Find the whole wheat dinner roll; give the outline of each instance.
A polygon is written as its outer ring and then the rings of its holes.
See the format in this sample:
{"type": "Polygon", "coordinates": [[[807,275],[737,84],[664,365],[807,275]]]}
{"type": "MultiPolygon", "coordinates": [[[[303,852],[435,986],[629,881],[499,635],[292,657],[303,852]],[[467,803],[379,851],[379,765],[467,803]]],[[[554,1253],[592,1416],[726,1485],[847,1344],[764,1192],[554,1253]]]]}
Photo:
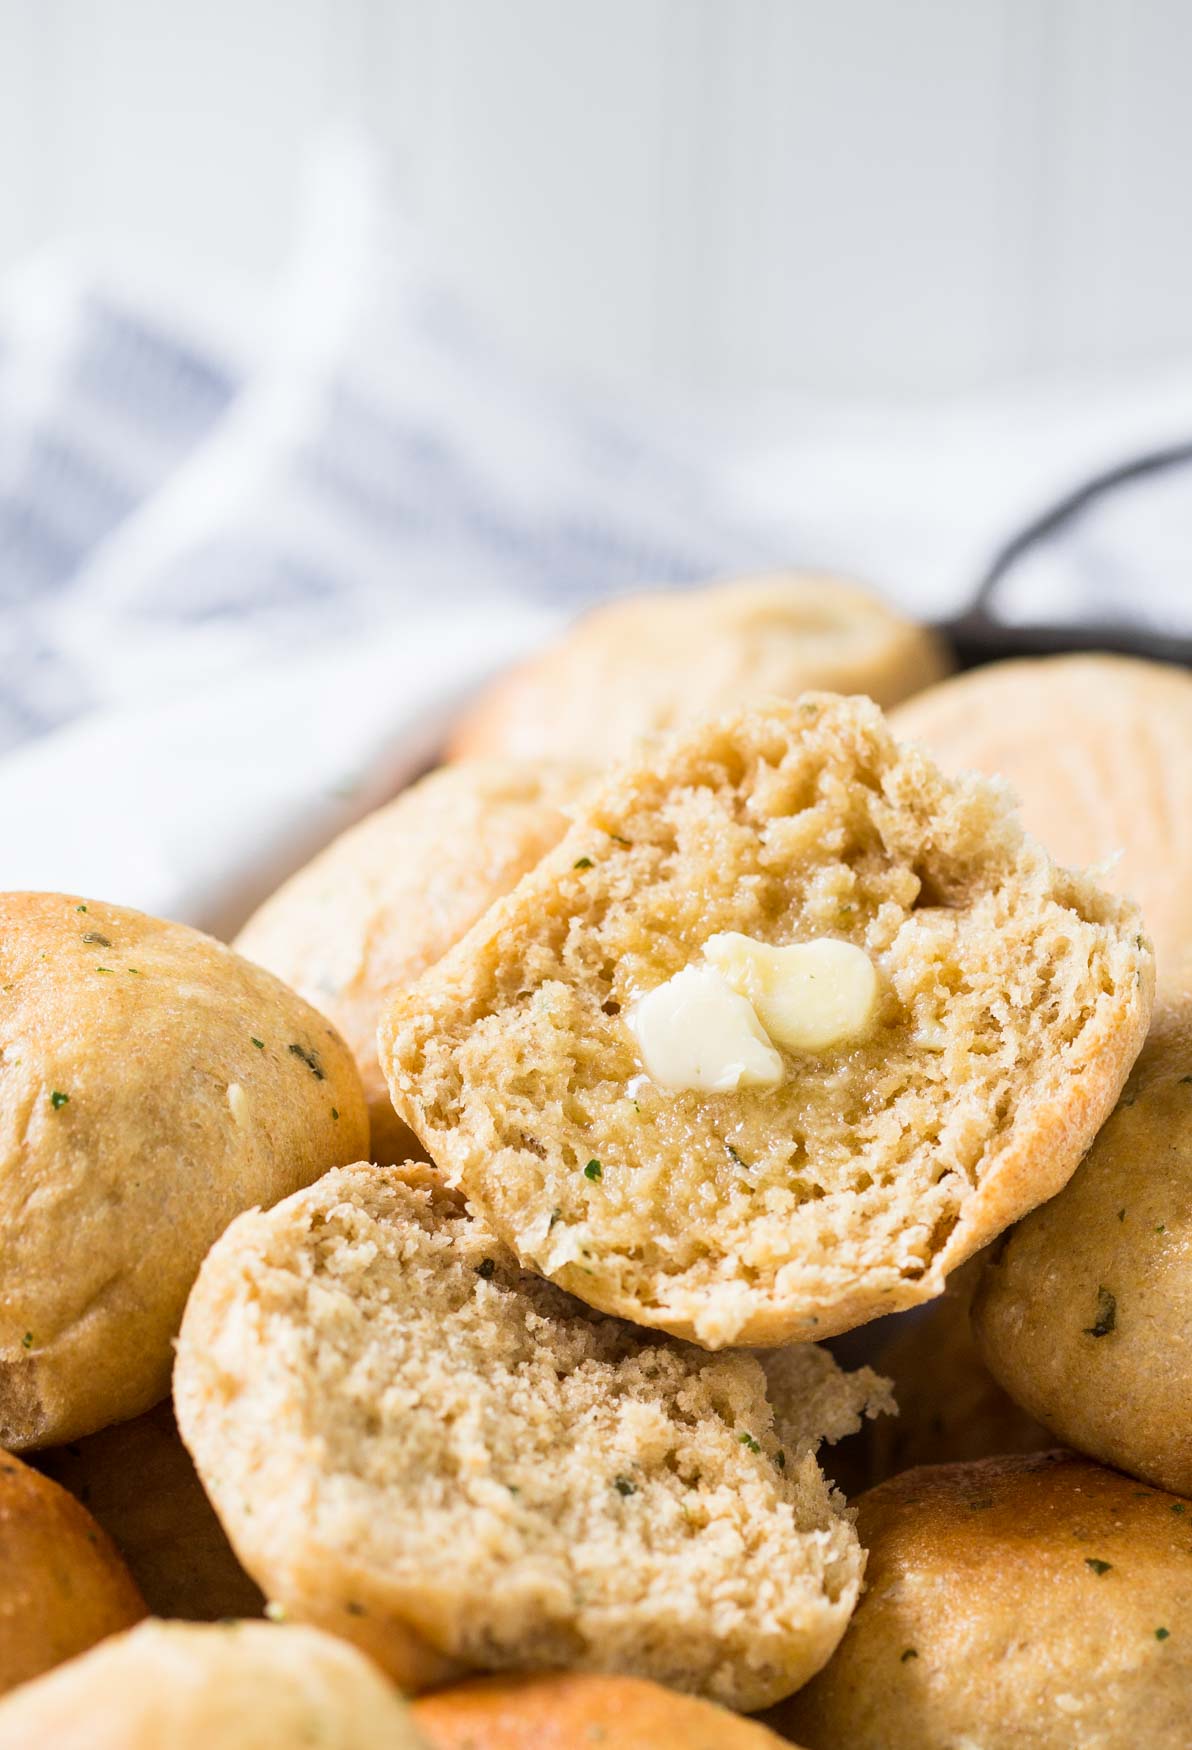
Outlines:
{"type": "Polygon", "coordinates": [[[90,1511],[121,1552],[153,1615],[191,1620],[209,1620],[260,1615],[264,1597],[237,1560],[176,1429],[170,1403],[164,1403],[146,1414],[66,1445],[37,1453],[37,1468],[65,1488],[90,1511]]]}
{"type": "Polygon", "coordinates": [[[841,1499],[832,1496],[812,1454],[820,1438],[853,1430],[876,1387],[872,1374],[842,1375],[825,1351],[805,1349],[803,1394],[786,1370],[775,1401],[760,1363],[745,1353],[716,1358],[597,1316],[517,1264],[429,1175],[363,1166],[337,1171],[267,1213],[243,1215],[210,1252],[186,1309],[174,1385],[179,1426],[242,1561],[287,1615],[333,1629],[372,1655],[405,1689],[435,1686],[471,1670],[602,1670],[649,1677],[747,1709],[785,1696],[823,1663],[842,1633],[860,1586],[863,1558],[841,1499]]]}
{"type": "Polygon", "coordinates": [[[153,1620],[107,1642],[0,1701],[0,1750],[179,1750],[366,1750],[428,1750],[403,1702],[370,1661],[342,1641],[310,1628],[263,1623],[181,1624],[153,1620]]]}
{"type": "Polygon", "coordinates": [[[367,1149],[367,1122],[359,1076],[347,1047],[329,1024],[276,979],[200,933],[104,902],[57,894],[0,894],[0,1445],[19,1449],[59,1443],[145,1411],[168,1392],[174,1335],[200,1262],[213,1240],[241,1209],[275,1200],[367,1149]]]}
{"type": "Polygon", "coordinates": [[[587,1750],[588,1746],[606,1746],[608,1750],[780,1750],[784,1742],[766,1728],[701,1699],[683,1696],[645,1679],[586,1673],[479,1678],[423,1696],[412,1707],[413,1719],[435,1750],[587,1750]]]}
{"type": "Polygon", "coordinates": [[[1130,1480],[1070,1454],[1051,1452],[909,1470],[860,1498],[857,1529],[869,1552],[865,1592],[843,1641],[825,1671],[777,1712],[775,1724],[815,1750],[1092,1750],[1186,1750],[1192,1703],[1192,1505],[1165,1494],[1141,1490],[1130,1480]]]}
{"type": "Polygon", "coordinates": [[[1192,675],[1170,665],[1109,655],[1078,655],[1013,661],[985,666],[945,682],[900,707],[890,719],[898,736],[922,742],[948,769],[968,768],[1005,777],[1021,802],[1023,823],[1059,862],[1074,866],[1105,864],[1104,884],[1139,901],[1156,947],[1160,987],[1184,982],[1192,961],[1192,812],[1187,805],[1188,750],[1192,743],[1192,675]]]}
{"type": "Polygon", "coordinates": [[[903,617],[866,589],[823,575],[776,574],[618,599],[583,616],[556,644],[491,684],[459,722],[449,748],[450,757],[572,758],[595,765],[626,756],[641,736],[670,730],[706,713],[726,711],[770,694],[790,699],[812,688],[865,694],[888,706],[938,681],[952,666],[942,643],[933,633],[903,617]]]}
{"type": "Polygon", "coordinates": [[[418,1152],[418,1144],[394,1113],[376,1051],[376,1029],[387,998],[409,985],[560,839],[568,823],[561,808],[578,793],[584,773],[562,765],[533,767],[508,761],[480,760],[434,772],[340,837],[268,899],[240,933],[236,948],[286,981],[338,1027],[356,1055],[368,1100],[373,1160],[395,1164],[418,1152]]]}
{"type": "Polygon", "coordinates": [[[145,1615],[145,1605],[132,1578],[106,1535],[72,1496],[7,1453],[0,1453],[0,1693],[26,1682],[88,1648],[106,1636],[126,1628],[145,1615]]]}
{"type": "Polygon", "coordinates": [[[1054,1435],[1018,1406],[990,1374],[977,1349],[970,1322],[971,1301],[986,1253],[978,1254],[950,1278],[945,1293],[927,1307],[896,1318],[894,1334],[874,1348],[876,1363],[891,1382],[899,1414],[874,1421],[864,1432],[866,1487],[915,1466],[1044,1450],[1055,1445],[1054,1435]]]}
{"type": "Polygon", "coordinates": [[[1145,1033],[1153,980],[1152,954],[1135,907],[1058,868],[1022,833],[999,789],[975,778],[944,778],[919,750],[899,748],[870,701],[812,695],[702,722],[610,773],[582,798],[566,838],[388,1011],[379,1040],[395,1106],[444,1173],[523,1262],[599,1308],[713,1347],[825,1336],[940,1293],[947,1272],[1065,1182],[1114,1102],[1145,1033]]]}
{"type": "Polygon", "coordinates": [[[1192,1496],[1192,1019],[1192,1001],[1164,1011],[1115,1111],[1061,1196],[1017,1225],[990,1254],[975,1295],[974,1320],[981,1350],[994,1374],[1024,1407],[1069,1445],[1163,1487],[1192,1496]]]}

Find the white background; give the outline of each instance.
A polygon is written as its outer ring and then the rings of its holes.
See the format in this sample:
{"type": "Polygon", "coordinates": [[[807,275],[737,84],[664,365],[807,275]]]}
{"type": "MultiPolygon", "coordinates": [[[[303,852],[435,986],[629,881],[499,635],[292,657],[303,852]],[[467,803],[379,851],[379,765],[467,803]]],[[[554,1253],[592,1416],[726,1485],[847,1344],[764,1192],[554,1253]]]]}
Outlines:
{"type": "Polygon", "coordinates": [[[1119,367],[1192,347],[1192,4],[1178,0],[482,0],[0,0],[0,267],[45,240],[86,229],[113,244],[158,245],[176,269],[200,276],[213,262],[254,279],[276,268],[290,233],[303,150],[323,123],[344,116],[372,129],[399,157],[410,207],[429,232],[437,255],[506,332],[550,360],[651,386],[746,392],[796,385],[835,392],[937,394],[1043,371],[1119,367]]]}

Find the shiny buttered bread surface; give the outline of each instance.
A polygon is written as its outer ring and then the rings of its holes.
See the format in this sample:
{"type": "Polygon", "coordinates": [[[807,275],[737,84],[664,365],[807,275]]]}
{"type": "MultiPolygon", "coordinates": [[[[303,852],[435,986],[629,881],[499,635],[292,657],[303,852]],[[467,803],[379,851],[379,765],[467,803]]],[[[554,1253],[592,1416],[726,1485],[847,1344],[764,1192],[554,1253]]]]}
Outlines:
{"type": "Polygon", "coordinates": [[[1138,911],[1082,874],[1058,869],[1022,831],[1001,790],[975,777],[945,778],[922,752],[897,745],[871,701],[815,694],[699,723],[611,772],[580,800],[565,840],[387,1013],[379,1038],[394,1104],[447,1178],[522,1261],[596,1307],[713,1347],[822,1337],[939,1294],[948,1273],[1025,1211],[1060,1190],[1111,1109],[1147,1030],[1154,960],[1138,911]]]}
{"type": "Polygon", "coordinates": [[[356,1055],[368,1101],[373,1160],[395,1164],[419,1152],[416,1141],[394,1113],[376,1052],[376,1027],[388,1000],[416,979],[561,838],[569,822],[562,808],[578,794],[586,774],[577,768],[478,759],[432,773],[337,839],[266,901],[237,937],[236,949],[287,982],[338,1027],[356,1055]]]}
{"type": "Polygon", "coordinates": [[[905,618],[869,592],[834,577],[778,574],[622,598],[581,617],[560,641],[494,682],[465,714],[451,739],[450,757],[570,758],[595,764],[626,757],[640,737],[669,731],[698,717],[739,707],[769,695],[791,699],[810,689],[864,694],[887,707],[940,680],[951,666],[943,644],[931,631],[905,618]]]}
{"type": "Polygon", "coordinates": [[[246,1621],[199,1625],[151,1621],[108,1641],[0,1702],[0,1750],[301,1750],[430,1750],[398,1695],[365,1657],[339,1640],[309,1628],[246,1621]]]}
{"type": "Polygon", "coordinates": [[[210,1252],[186,1311],[174,1384],[179,1426],[242,1561],[290,1617],[315,1623],[354,1641],[408,1690],[441,1684],[470,1670],[604,1670],[640,1675],[747,1710],[778,1700],[820,1668],[843,1632],[860,1587],[863,1558],[842,1500],[831,1494],[813,1454],[820,1439],[854,1429],[880,1382],[840,1372],[826,1352],[807,1345],[781,1367],[772,1392],[762,1362],[743,1352],[717,1357],[598,1315],[518,1264],[426,1174],[362,1165],[334,1172],[269,1212],[240,1217],[210,1252]]]}
{"type": "Polygon", "coordinates": [[[603,1746],[608,1750],[782,1750],[784,1742],[763,1726],[706,1701],[676,1693],[644,1679],[608,1675],[556,1673],[538,1676],[480,1678],[430,1694],[415,1702],[411,1713],[433,1750],[583,1750],[603,1746]]]}
{"type": "Polygon", "coordinates": [[[8,1453],[0,1452],[0,1694],[23,1684],[142,1619],[146,1606],[119,1553],[89,1513],[67,1492],[8,1453]]]}
{"type": "Polygon", "coordinates": [[[980,1349],[997,1378],[1022,1405],[1068,1445],[1152,1483],[1192,1496],[1192,1000],[1163,1007],[1117,1108],[1063,1193],[1010,1230],[993,1249],[979,1279],[973,1315],[980,1349]]]}
{"type": "Polygon", "coordinates": [[[962,674],[911,699],[892,713],[891,724],[898,737],[918,741],[948,770],[972,769],[1004,779],[1020,802],[1023,822],[1058,862],[1074,867],[1102,866],[1101,882],[1140,903],[1156,948],[1159,986],[1180,988],[1192,974],[1192,809],[1188,804],[1189,753],[1192,748],[1192,674],[1173,665],[1106,655],[1070,655],[991,664],[962,674]]]}
{"type": "Polygon", "coordinates": [[[189,1288],[211,1243],[241,1209],[274,1201],[367,1148],[367,1121],[358,1072],[345,1043],[328,1023],[279,981],[199,932],[100,901],[59,894],[15,893],[0,896],[0,1445],[21,1449],[60,1443],[146,1410],[168,1393],[175,1335],[189,1288]]]}
{"type": "Polygon", "coordinates": [[[1192,1505],[1072,1455],[1055,1452],[909,1470],[863,1496],[858,1503],[858,1532],[869,1553],[864,1595],[834,1659],[812,1683],[777,1711],[776,1724],[810,1750],[961,1750],[1187,1750],[1192,1695],[1192,1505]]]}

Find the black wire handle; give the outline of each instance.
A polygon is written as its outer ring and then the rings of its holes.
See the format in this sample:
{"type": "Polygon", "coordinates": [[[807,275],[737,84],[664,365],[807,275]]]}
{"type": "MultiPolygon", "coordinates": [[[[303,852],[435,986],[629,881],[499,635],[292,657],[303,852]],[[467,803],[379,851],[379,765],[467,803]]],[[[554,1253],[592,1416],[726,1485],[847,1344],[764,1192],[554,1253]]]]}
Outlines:
{"type": "Polygon", "coordinates": [[[1038,625],[1015,627],[999,621],[991,609],[997,587],[1028,550],[1052,537],[1098,499],[1140,478],[1192,462],[1192,442],[1182,442],[1138,455],[1092,476],[1038,514],[1000,547],[984,572],[965,613],[942,628],[956,646],[961,660],[967,663],[1020,654],[1041,654],[1071,649],[1076,639],[1087,646],[1129,654],[1161,657],[1192,665],[1192,637],[1167,635],[1115,623],[1083,627],[1038,625]]]}

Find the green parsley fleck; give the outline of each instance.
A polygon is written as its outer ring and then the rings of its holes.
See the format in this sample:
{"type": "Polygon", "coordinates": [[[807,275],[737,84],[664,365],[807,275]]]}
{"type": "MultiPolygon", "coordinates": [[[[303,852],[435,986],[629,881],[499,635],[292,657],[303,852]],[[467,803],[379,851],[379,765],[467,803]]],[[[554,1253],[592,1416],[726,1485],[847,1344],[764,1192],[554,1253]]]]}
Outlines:
{"type": "Polygon", "coordinates": [[[1183,1514],[1186,1510],[1186,1504],[1182,1502],[1176,1502],[1172,1504],[1171,1511],[1176,1514],[1183,1514]]]}
{"type": "Polygon", "coordinates": [[[1156,1641],[1165,1641],[1170,1635],[1170,1631],[1165,1627],[1159,1627],[1154,1631],[1156,1641]]]}
{"type": "Polygon", "coordinates": [[[1161,1234],[1165,1232],[1165,1224],[1160,1224],[1156,1225],[1155,1231],[1157,1234],[1161,1234]]]}
{"type": "Polygon", "coordinates": [[[129,966],[127,970],[132,976],[139,976],[140,972],[138,968],[129,966]]]}
{"type": "Polygon", "coordinates": [[[491,1280],[495,1272],[495,1261],[491,1258],[484,1258],[477,1267],[477,1274],[485,1281],[491,1280]]]}
{"type": "Polygon", "coordinates": [[[632,844],[631,840],[619,834],[610,832],[609,835],[613,841],[623,846],[628,847],[632,844]]]}
{"type": "Polygon", "coordinates": [[[264,1050],[264,1041],[254,1036],[250,1036],[251,1044],[256,1048],[260,1050],[264,1050]]]}
{"type": "Polygon", "coordinates": [[[88,931],[82,936],[82,940],[85,944],[98,945],[105,947],[111,947],[112,943],[106,936],[96,931],[88,931]]]}
{"type": "Polygon", "coordinates": [[[97,965],[95,970],[101,974],[114,975],[114,969],[101,965],[97,965]]]}
{"type": "Polygon", "coordinates": [[[774,1461],[777,1468],[781,1470],[785,1470],[787,1462],[786,1451],[780,1450],[777,1454],[774,1461]]]}
{"type": "Polygon", "coordinates": [[[295,1042],[288,1046],[289,1053],[297,1058],[305,1064],[317,1080],[325,1080],[325,1073],[319,1061],[317,1052],[313,1049],[304,1048],[301,1044],[295,1042]]]}
{"type": "Polygon", "coordinates": [[[31,1349],[33,1345],[34,1339],[32,1332],[26,1332],[23,1337],[22,1342],[23,1347],[27,1350],[31,1349]]]}
{"type": "Polygon", "coordinates": [[[338,1109],[333,1106],[330,1110],[332,1120],[337,1122],[340,1115],[338,1109]]]}
{"type": "Polygon", "coordinates": [[[70,1094],[56,1090],[52,1090],[50,1096],[50,1102],[53,1109],[58,1110],[62,1108],[65,1104],[69,1103],[70,1094]]]}
{"type": "Polygon", "coordinates": [[[900,1662],[904,1664],[912,1659],[917,1659],[919,1656],[916,1649],[912,1647],[904,1650],[900,1656],[900,1662]]]}
{"type": "Polygon", "coordinates": [[[1192,1084],[1192,1074],[1180,1076],[1179,1081],[1181,1085],[1192,1084]]]}
{"type": "Polygon", "coordinates": [[[76,906],[76,911],[79,913],[86,913],[88,909],[87,905],[84,903],[76,906]]]}
{"type": "Polygon", "coordinates": [[[1114,1331],[1116,1327],[1116,1298],[1114,1294],[1102,1286],[1097,1289],[1097,1308],[1094,1323],[1089,1327],[1084,1327],[1084,1333],[1096,1338],[1100,1338],[1114,1331]]]}
{"type": "Polygon", "coordinates": [[[614,1478],[613,1485],[617,1492],[623,1497],[628,1497],[633,1495],[637,1492],[636,1485],[628,1478],[621,1474],[614,1478]]]}
{"type": "Polygon", "coordinates": [[[562,1210],[557,1207],[552,1210],[548,1227],[548,1233],[562,1218],[562,1210]]]}
{"type": "Polygon", "coordinates": [[[753,1453],[759,1453],[761,1450],[760,1442],[750,1433],[746,1431],[739,1434],[739,1443],[745,1446],[753,1453]]]}
{"type": "Polygon", "coordinates": [[[584,1175],[589,1181],[596,1182],[602,1180],[602,1169],[601,1162],[597,1159],[591,1159],[586,1165],[584,1169],[584,1175]]]}
{"type": "Polygon", "coordinates": [[[587,856],[581,856],[573,865],[573,869],[587,869],[593,867],[592,859],[587,856]]]}
{"type": "Polygon", "coordinates": [[[1086,1565],[1092,1570],[1095,1575],[1102,1576],[1111,1570],[1111,1564],[1099,1558],[1085,1558],[1086,1565]]]}

